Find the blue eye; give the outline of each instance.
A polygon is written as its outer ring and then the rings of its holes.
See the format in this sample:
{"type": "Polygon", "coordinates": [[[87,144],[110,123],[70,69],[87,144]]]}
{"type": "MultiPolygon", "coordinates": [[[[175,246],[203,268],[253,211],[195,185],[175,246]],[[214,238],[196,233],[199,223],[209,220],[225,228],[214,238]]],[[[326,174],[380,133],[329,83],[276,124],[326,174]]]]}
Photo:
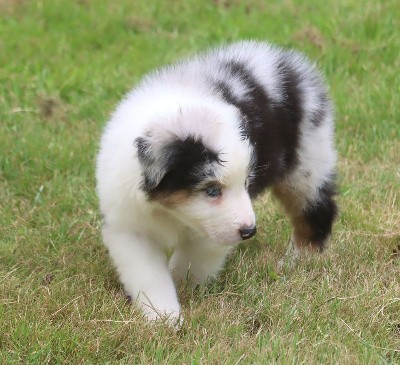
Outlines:
{"type": "Polygon", "coordinates": [[[221,187],[214,185],[210,186],[205,189],[206,194],[211,197],[218,197],[222,195],[222,191],[221,187]]]}

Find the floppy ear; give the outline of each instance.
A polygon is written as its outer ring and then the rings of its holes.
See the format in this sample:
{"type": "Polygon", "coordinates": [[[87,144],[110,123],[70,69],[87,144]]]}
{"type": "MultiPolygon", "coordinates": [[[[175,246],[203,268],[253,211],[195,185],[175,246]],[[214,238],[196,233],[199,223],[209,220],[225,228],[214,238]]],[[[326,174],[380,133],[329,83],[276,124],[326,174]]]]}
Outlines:
{"type": "Polygon", "coordinates": [[[165,175],[167,171],[167,167],[165,163],[165,157],[163,158],[162,154],[153,146],[150,140],[142,137],[139,137],[135,139],[134,145],[136,146],[138,159],[142,167],[144,180],[143,183],[143,190],[149,191],[157,187],[157,186],[165,175]]]}
{"type": "Polygon", "coordinates": [[[142,168],[143,180],[141,188],[152,198],[161,193],[171,193],[180,190],[190,190],[208,175],[213,175],[213,170],[205,167],[215,162],[221,163],[217,152],[210,150],[203,144],[202,140],[191,136],[181,139],[176,137],[163,140],[154,136],[138,137],[135,141],[137,149],[137,156],[142,168]]]}

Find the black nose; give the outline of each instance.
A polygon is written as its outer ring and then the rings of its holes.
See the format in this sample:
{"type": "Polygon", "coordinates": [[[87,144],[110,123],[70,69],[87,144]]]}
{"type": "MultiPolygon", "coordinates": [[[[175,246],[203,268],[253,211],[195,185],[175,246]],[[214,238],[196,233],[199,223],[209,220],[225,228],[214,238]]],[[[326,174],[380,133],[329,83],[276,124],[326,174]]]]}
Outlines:
{"type": "Polygon", "coordinates": [[[239,231],[242,238],[244,240],[248,239],[252,237],[256,234],[256,226],[252,226],[254,227],[245,227],[240,229],[239,231]]]}

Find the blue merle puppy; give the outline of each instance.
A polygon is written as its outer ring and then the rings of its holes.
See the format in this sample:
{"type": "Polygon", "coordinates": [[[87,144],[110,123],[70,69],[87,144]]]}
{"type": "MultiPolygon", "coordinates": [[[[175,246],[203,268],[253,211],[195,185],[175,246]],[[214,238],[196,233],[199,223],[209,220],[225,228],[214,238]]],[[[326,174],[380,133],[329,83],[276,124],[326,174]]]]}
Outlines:
{"type": "Polygon", "coordinates": [[[125,289],[150,320],[168,317],[171,324],[181,323],[181,311],[175,287],[189,277],[193,285],[204,282],[217,274],[238,242],[251,238],[256,232],[256,220],[251,201],[269,187],[285,208],[293,227],[291,246],[295,255],[304,248],[321,251],[327,243],[337,211],[334,182],[336,159],[332,105],[321,75],[301,54],[266,43],[247,41],[215,49],[150,73],[122,100],[105,128],[97,161],[97,188],[104,220],[103,237],[125,289]],[[165,251],[173,252],[170,258],[165,251]]]}

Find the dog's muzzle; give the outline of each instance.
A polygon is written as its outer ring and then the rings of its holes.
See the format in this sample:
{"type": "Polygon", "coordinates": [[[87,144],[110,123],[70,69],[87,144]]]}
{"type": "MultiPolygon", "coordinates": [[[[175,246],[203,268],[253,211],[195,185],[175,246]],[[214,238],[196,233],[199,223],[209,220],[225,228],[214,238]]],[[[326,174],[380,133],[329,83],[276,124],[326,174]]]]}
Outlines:
{"type": "Polygon", "coordinates": [[[249,238],[253,237],[256,233],[256,226],[252,226],[254,227],[244,227],[239,230],[241,236],[243,240],[249,239],[249,238]]]}

